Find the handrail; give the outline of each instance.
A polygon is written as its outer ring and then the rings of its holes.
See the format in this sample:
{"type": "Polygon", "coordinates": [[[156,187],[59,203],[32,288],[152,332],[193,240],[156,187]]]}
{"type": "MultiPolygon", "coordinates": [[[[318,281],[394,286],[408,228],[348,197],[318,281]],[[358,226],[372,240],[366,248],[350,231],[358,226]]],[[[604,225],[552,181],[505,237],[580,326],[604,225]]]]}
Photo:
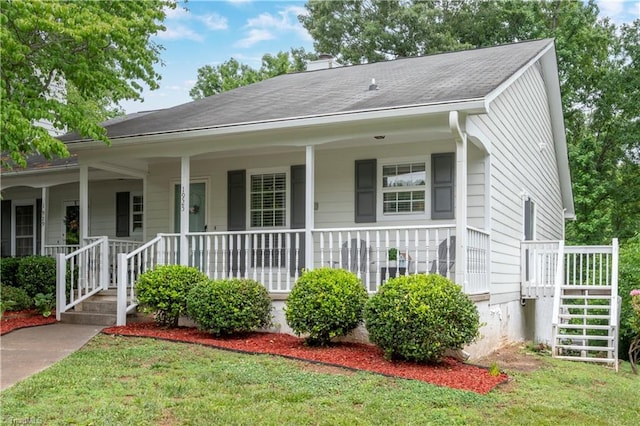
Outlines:
{"type": "Polygon", "coordinates": [[[68,254],[60,253],[56,254],[56,319],[61,320],[61,314],[102,290],[108,288],[109,272],[108,263],[109,249],[107,236],[94,237],[95,241],[68,254]],[[70,265],[69,288],[67,289],[67,261],[70,265]],[[70,303],[67,303],[67,291],[69,291],[70,303]]]}
{"type": "MultiPolygon", "coordinates": [[[[143,264],[143,260],[145,264],[150,260],[154,263],[152,258],[146,254],[156,246],[160,245],[167,234],[158,234],[155,238],[151,240],[129,253],[119,253],[117,256],[117,275],[116,279],[117,291],[116,325],[126,325],[126,314],[138,305],[134,302],[135,296],[134,281],[136,274],[144,271],[147,266],[143,264]],[[137,259],[137,264],[130,265],[132,259],[137,259]],[[127,289],[128,285],[130,289],[129,294],[127,294],[127,289]],[[144,254],[144,259],[139,258],[144,254]],[[129,298],[129,303],[126,302],[129,298]]],[[[158,253],[156,248],[156,254],[158,253]]]]}
{"type": "Polygon", "coordinates": [[[417,229],[421,230],[426,229],[449,229],[447,228],[455,229],[457,226],[448,224],[449,225],[419,225],[397,226],[373,227],[362,227],[340,228],[318,228],[312,229],[312,232],[344,232],[371,231],[404,230],[413,230],[417,229]]]}

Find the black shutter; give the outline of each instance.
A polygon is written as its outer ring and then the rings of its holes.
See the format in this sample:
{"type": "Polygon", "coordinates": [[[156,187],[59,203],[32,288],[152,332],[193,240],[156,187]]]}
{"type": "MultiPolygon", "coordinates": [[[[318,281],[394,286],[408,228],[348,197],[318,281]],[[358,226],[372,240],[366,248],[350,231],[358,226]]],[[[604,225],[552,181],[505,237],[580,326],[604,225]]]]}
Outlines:
{"type": "Polygon", "coordinates": [[[129,237],[130,222],[129,224],[130,216],[130,192],[116,192],[116,237],[129,237]]]}
{"type": "MultiPolygon", "coordinates": [[[[301,229],[305,227],[305,210],[306,170],[305,165],[295,165],[291,167],[291,210],[290,225],[291,229],[301,229]]],[[[298,259],[297,266],[295,261],[296,255],[295,250],[292,250],[290,256],[290,272],[293,277],[297,269],[299,274],[304,267],[305,253],[305,237],[303,233],[299,240],[300,247],[297,255],[298,259]]],[[[295,246],[295,236],[290,233],[292,239],[291,248],[295,246]]]]}
{"type": "Polygon", "coordinates": [[[40,199],[36,199],[36,246],[34,252],[38,254],[42,255],[41,251],[42,231],[41,227],[42,221],[42,199],[38,198],[40,199]]]}
{"type": "Polygon", "coordinates": [[[359,223],[376,222],[376,182],[377,162],[375,158],[368,160],[355,160],[355,222],[359,223]]]}
{"type": "Polygon", "coordinates": [[[431,219],[454,219],[454,153],[446,153],[444,154],[432,154],[432,162],[431,199],[431,219]]]}
{"type": "Polygon", "coordinates": [[[11,224],[12,208],[12,204],[11,200],[2,200],[0,204],[0,212],[1,210],[0,219],[0,237],[1,241],[0,248],[0,253],[2,257],[7,257],[11,256],[11,224]]]}
{"type": "Polygon", "coordinates": [[[246,229],[246,170],[235,170],[233,171],[228,171],[228,188],[227,211],[227,227],[229,231],[237,231],[246,229]]]}
{"type": "MultiPolygon", "coordinates": [[[[246,170],[228,171],[227,214],[227,229],[230,231],[241,231],[246,229],[246,170]]],[[[239,269],[242,275],[246,269],[245,254],[245,240],[244,236],[234,238],[232,243],[231,236],[228,239],[228,249],[233,243],[234,249],[230,254],[228,261],[229,268],[233,273],[237,273],[239,269]],[[240,251],[237,250],[238,243],[240,243],[240,251]]]]}

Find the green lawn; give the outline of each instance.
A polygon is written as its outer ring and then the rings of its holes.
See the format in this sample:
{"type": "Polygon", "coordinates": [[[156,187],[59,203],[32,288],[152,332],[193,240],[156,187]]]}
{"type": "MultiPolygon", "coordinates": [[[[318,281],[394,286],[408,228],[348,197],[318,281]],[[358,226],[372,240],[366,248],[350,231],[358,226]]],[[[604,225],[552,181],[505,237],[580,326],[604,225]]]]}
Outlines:
{"type": "Polygon", "coordinates": [[[543,369],[525,373],[509,372],[514,381],[484,396],[473,393],[442,388],[420,382],[320,367],[315,365],[268,356],[243,355],[199,346],[137,338],[127,338],[99,335],[83,349],[43,372],[0,393],[2,424],[29,423],[33,424],[160,425],[196,424],[337,425],[397,424],[588,425],[636,425],[639,417],[640,377],[632,375],[629,364],[625,363],[619,373],[600,365],[574,363],[545,358],[543,369]]]}

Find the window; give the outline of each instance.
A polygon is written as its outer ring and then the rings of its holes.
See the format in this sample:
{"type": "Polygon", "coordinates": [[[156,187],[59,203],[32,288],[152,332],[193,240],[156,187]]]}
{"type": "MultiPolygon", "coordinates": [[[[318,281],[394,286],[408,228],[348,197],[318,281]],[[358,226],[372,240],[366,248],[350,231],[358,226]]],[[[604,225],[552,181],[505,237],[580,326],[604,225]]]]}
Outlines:
{"type": "Polygon", "coordinates": [[[143,227],[143,199],[142,195],[132,195],[132,207],[131,211],[132,217],[132,232],[142,231],[143,227]]]}
{"type": "Polygon", "coordinates": [[[250,210],[249,214],[250,220],[250,226],[256,228],[286,227],[286,194],[287,190],[286,173],[269,173],[267,174],[257,174],[251,175],[250,182],[250,210]]]}
{"type": "Polygon", "coordinates": [[[425,213],[426,181],[426,166],[425,162],[392,164],[382,166],[382,182],[383,214],[388,215],[417,213],[425,213]]]}

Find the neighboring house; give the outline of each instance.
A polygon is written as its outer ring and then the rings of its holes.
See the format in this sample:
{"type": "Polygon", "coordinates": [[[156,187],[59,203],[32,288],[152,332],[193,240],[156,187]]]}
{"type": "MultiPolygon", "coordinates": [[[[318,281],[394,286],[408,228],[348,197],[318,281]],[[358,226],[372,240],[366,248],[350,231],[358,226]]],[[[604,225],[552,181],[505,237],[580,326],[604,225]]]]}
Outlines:
{"type": "MultiPolygon", "coordinates": [[[[48,160],[41,155],[33,155],[27,158],[27,166],[23,168],[14,165],[11,169],[2,168],[1,191],[1,256],[51,255],[63,251],[67,252],[79,247],[80,235],[80,224],[79,183],[81,179],[77,155],[73,154],[69,158],[48,160]]],[[[88,178],[91,182],[88,200],[87,235],[107,236],[113,239],[127,239],[144,242],[142,186],[141,174],[115,168],[110,170],[92,170],[88,178]]],[[[149,112],[131,114],[106,121],[104,126],[143,115],[149,112]]]]}
{"type": "MultiPolygon", "coordinates": [[[[61,138],[78,160],[80,217],[98,218],[94,198],[99,184],[91,176],[100,172],[123,173],[134,178],[142,190],[144,246],[118,259],[119,323],[126,321],[124,307],[134,309],[133,284],[138,273],[157,264],[178,263],[196,266],[213,278],[232,276],[253,278],[265,284],[276,302],[276,329],[288,330],[282,314],[283,301],[303,268],[333,267],[353,270],[371,293],[395,274],[440,273],[459,283],[477,304],[484,324],[481,341],[470,349],[476,357],[509,340],[551,340],[551,322],[542,299],[522,303],[540,289],[554,294],[554,278],[561,277],[564,221],[574,215],[554,40],[539,40],[495,47],[284,75],[165,110],[105,125],[113,145],[109,146],[68,134],[61,138]],[[540,245],[525,240],[550,242],[540,245]]],[[[112,234],[118,216],[110,215],[110,231],[85,227],[81,218],[80,238],[112,234]]],[[[111,206],[118,192],[134,190],[111,187],[111,206]]]]}

